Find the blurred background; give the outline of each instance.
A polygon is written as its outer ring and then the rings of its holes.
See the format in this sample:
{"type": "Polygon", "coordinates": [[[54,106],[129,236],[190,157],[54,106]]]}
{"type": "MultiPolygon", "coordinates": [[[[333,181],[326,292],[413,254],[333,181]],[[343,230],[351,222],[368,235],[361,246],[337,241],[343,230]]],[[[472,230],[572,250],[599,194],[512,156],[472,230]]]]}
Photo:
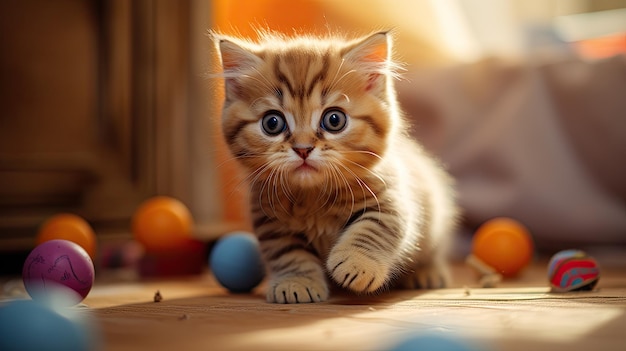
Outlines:
{"type": "Polygon", "coordinates": [[[223,144],[218,126],[222,94],[220,82],[205,77],[218,69],[214,49],[206,34],[211,29],[254,38],[256,28],[268,28],[291,34],[299,32],[365,34],[375,30],[393,28],[395,57],[406,64],[406,72],[398,84],[400,99],[414,127],[412,132],[457,178],[460,203],[464,212],[462,241],[483,221],[498,216],[514,217],[530,228],[538,248],[547,251],[578,247],[607,247],[621,255],[626,242],[626,0],[230,0],[27,0],[0,2],[0,135],[0,255],[16,264],[3,267],[8,272],[20,271],[24,256],[33,246],[39,224],[54,213],[73,212],[89,220],[102,244],[130,240],[129,219],[142,200],[155,195],[171,195],[188,205],[196,222],[195,236],[208,241],[231,229],[248,229],[244,189],[236,178],[236,169],[223,144]]]}

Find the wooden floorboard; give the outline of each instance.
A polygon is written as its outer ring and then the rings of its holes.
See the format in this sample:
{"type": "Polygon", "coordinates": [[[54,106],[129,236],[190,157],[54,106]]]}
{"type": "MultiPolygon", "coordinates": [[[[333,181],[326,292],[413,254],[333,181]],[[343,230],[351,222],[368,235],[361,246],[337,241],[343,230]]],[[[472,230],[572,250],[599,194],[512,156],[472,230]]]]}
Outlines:
{"type": "Polygon", "coordinates": [[[375,296],[356,296],[336,292],[328,302],[313,304],[289,305],[268,304],[264,300],[261,287],[251,294],[230,294],[216,283],[210,275],[163,280],[115,282],[97,285],[85,302],[101,334],[105,350],[386,350],[401,340],[413,335],[429,334],[462,340],[480,350],[575,350],[626,350],[626,273],[622,269],[606,270],[594,292],[553,294],[548,291],[544,265],[539,264],[530,268],[522,277],[504,282],[496,289],[482,289],[477,286],[475,277],[463,266],[455,267],[456,288],[427,291],[394,291],[375,296]],[[155,303],[153,297],[157,289],[164,299],[155,303]]]}

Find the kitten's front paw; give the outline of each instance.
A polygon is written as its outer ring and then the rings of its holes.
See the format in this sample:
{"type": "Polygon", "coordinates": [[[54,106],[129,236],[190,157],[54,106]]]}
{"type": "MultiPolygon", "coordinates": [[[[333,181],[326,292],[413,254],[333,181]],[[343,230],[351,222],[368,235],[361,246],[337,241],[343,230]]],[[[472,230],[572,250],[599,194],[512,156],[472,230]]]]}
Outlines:
{"type": "Polygon", "coordinates": [[[442,264],[419,267],[413,272],[402,278],[399,282],[399,287],[409,289],[436,289],[448,287],[450,280],[450,274],[446,265],[442,264]]]}
{"type": "Polygon", "coordinates": [[[272,279],[269,284],[267,292],[267,301],[273,303],[308,303],[324,301],[328,299],[329,293],[326,281],[304,276],[289,276],[272,279]]]}
{"type": "Polygon", "coordinates": [[[370,292],[374,292],[379,289],[386,283],[390,270],[388,265],[378,261],[365,254],[355,250],[347,250],[335,249],[330,253],[327,263],[327,268],[333,280],[343,287],[361,293],[370,292]]]}

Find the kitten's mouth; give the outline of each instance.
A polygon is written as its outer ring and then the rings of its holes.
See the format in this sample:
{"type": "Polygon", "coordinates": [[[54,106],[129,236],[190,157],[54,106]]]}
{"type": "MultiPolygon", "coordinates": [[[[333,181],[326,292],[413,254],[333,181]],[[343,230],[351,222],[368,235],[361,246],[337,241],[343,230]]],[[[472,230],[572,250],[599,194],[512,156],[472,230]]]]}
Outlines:
{"type": "Polygon", "coordinates": [[[295,171],[308,172],[317,172],[317,169],[305,161],[301,164],[301,165],[296,168],[295,167],[295,171]]]}

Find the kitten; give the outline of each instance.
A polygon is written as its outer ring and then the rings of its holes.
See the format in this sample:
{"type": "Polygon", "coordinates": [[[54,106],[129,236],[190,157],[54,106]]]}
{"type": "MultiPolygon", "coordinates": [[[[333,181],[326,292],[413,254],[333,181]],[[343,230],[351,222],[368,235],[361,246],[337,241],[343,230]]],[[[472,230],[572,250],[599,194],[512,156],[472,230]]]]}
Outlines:
{"type": "Polygon", "coordinates": [[[391,53],[389,33],[381,32],[355,40],[347,40],[339,38],[289,37],[264,32],[257,43],[213,33],[221,58],[225,83],[225,98],[222,121],[223,132],[230,150],[246,170],[250,188],[253,224],[269,274],[267,301],[279,303],[299,303],[325,301],[329,296],[328,275],[335,284],[358,293],[372,293],[394,286],[413,288],[436,288],[445,286],[448,280],[445,252],[454,225],[456,213],[450,177],[407,134],[407,125],[401,116],[393,85],[396,65],[390,60],[391,53]]]}

